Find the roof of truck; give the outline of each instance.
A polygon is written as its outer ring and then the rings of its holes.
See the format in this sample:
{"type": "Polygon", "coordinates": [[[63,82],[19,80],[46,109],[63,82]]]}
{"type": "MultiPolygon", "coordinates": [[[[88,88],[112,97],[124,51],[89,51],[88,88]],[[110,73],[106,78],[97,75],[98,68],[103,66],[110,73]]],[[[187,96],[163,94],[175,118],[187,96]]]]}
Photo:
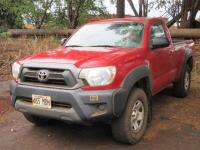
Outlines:
{"type": "Polygon", "coordinates": [[[125,18],[117,18],[109,19],[101,20],[90,22],[91,23],[104,23],[119,22],[146,22],[152,20],[158,20],[163,21],[163,19],[161,18],[154,18],[140,17],[129,17],[125,18]]]}

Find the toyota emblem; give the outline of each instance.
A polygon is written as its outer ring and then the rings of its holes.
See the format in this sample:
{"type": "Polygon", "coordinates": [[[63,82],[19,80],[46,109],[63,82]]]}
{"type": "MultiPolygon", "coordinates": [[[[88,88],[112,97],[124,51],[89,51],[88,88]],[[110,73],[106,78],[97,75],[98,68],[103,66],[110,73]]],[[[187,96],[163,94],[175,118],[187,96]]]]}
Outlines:
{"type": "Polygon", "coordinates": [[[49,71],[47,70],[41,70],[39,71],[38,72],[38,80],[42,82],[44,82],[48,80],[49,75],[49,71]]]}

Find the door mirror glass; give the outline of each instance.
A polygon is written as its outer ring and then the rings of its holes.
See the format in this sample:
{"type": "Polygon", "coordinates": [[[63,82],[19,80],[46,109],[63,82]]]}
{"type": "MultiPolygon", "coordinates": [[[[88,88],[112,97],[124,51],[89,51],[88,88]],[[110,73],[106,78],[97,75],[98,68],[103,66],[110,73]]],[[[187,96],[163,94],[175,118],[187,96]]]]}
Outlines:
{"type": "Polygon", "coordinates": [[[67,39],[68,38],[62,38],[60,41],[60,43],[62,46],[66,43],[67,39]]]}
{"type": "Polygon", "coordinates": [[[151,42],[152,44],[151,48],[154,49],[160,48],[167,47],[170,45],[169,41],[164,37],[165,38],[161,37],[155,37],[157,38],[153,38],[151,42]]]}

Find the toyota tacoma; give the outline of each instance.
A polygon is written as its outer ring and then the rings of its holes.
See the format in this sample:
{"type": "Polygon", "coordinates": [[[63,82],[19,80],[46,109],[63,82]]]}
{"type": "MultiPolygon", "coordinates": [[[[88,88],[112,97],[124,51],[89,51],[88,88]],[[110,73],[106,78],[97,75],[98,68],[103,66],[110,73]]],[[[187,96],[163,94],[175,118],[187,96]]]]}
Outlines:
{"type": "Polygon", "coordinates": [[[143,136],[147,127],[148,122],[151,117],[151,105],[152,97],[170,85],[173,86],[174,95],[181,98],[187,96],[190,88],[191,75],[191,71],[193,67],[193,61],[192,50],[194,45],[194,41],[188,40],[172,39],[164,20],[160,18],[135,18],[112,19],[96,21],[87,24],[82,27],[68,39],[63,42],[60,48],[33,55],[16,61],[12,66],[12,74],[14,79],[10,84],[12,104],[16,110],[22,112],[27,120],[35,124],[40,125],[47,123],[51,119],[56,119],[71,123],[86,124],[91,124],[97,122],[109,123],[112,127],[112,132],[115,139],[120,142],[134,144],[138,142],[143,136]]]}

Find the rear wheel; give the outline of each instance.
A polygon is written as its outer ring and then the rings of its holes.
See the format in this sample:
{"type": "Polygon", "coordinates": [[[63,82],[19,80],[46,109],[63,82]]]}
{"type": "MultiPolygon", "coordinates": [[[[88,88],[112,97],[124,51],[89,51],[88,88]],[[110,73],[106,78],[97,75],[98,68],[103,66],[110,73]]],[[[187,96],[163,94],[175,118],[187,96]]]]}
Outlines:
{"type": "Polygon", "coordinates": [[[112,126],[112,130],[114,138],[118,141],[125,143],[134,144],[138,142],[142,137],[143,136],[147,126],[148,118],[148,114],[149,110],[148,105],[148,101],[147,97],[145,93],[142,89],[136,88],[132,91],[127,104],[126,109],[123,113],[121,117],[113,121],[112,126]]]}
{"type": "Polygon", "coordinates": [[[187,96],[189,92],[190,88],[191,80],[191,72],[189,66],[187,65],[183,70],[183,71],[179,80],[179,82],[178,80],[175,84],[174,82],[174,94],[176,97],[183,98],[187,96]]]}
{"type": "Polygon", "coordinates": [[[36,125],[41,126],[47,125],[49,121],[47,118],[44,118],[37,116],[25,113],[23,114],[26,119],[30,122],[36,125]]]}

